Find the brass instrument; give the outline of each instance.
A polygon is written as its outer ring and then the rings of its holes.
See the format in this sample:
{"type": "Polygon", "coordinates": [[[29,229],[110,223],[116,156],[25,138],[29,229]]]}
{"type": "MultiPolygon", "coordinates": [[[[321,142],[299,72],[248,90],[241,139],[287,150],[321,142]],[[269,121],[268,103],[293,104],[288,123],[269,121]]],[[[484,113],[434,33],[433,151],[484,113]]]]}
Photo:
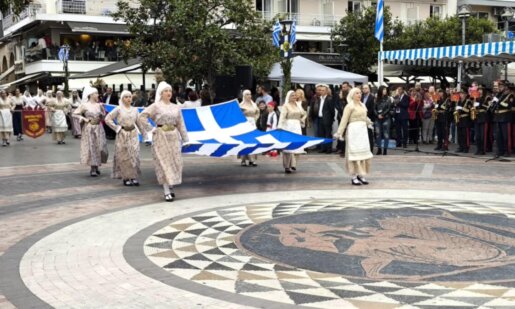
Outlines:
{"type": "Polygon", "coordinates": [[[459,112],[457,109],[453,114],[455,123],[456,124],[460,123],[459,122],[459,117],[460,119],[459,112]]]}
{"type": "Polygon", "coordinates": [[[474,103],[472,103],[472,106],[470,110],[470,116],[472,121],[476,120],[477,118],[478,111],[477,110],[475,106],[474,107],[475,100],[474,98],[474,103]]]}
{"type": "Polygon", "coordinates": [[[437,119],[437,112],[436,108],[433,108],[431,112],[432,112],[432,119],[435,120],[437,119]]]}

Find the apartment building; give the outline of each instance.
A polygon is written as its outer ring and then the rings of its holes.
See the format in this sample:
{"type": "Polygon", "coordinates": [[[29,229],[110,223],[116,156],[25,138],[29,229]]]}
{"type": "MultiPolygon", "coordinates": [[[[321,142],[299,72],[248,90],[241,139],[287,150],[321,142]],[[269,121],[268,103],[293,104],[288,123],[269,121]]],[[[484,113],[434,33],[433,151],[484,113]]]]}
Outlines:
{"type": "Polygon", "coordinates": [[[468,11],[470,11],[472,16],[489,19],[498,25],[498,29],[505,32],[505,27],[507,23],[510,31],[515,31],[515,0],[458,0],[458,8],[463,6],[467,6],[468,11]]]}

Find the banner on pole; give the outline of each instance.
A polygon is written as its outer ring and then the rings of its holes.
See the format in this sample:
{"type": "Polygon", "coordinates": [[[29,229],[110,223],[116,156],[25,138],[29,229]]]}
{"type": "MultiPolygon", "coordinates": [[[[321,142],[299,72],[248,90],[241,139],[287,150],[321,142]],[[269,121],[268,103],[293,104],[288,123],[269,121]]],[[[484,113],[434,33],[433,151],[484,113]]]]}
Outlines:
{"type": "Polygon", "coordinates": [[[22,110],[22,125],[24,134],[28,136],[33,138],[37,138],[43,136],[45,132],[45,111],[37,107],[33,109],[29,107],[29,108],[22,110]]]}

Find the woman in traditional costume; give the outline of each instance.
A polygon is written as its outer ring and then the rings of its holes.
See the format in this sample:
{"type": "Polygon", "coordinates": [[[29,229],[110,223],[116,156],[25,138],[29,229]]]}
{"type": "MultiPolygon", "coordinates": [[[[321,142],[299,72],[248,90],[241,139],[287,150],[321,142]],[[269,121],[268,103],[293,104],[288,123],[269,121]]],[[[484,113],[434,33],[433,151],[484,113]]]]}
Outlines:
{"type": "Polygon", "coordinates": [[[163,186],[165,201],[172,202],[175,197],[173,187],[182,183],[182,178],[183,162],[181,152],[181,142],[186,144],[189,140],[184,121],[182,117],[181,109],[178,105],[170,103],[173,91],[170,85],[163,81],[159,85],[157,89],[154,103],[146,108],[139,117],[144,130],[147,134],[152,136],[152,152],[154,161],[156,176],[159,184],[163,186]],[[154,129],[150,124],[148,118],[149,118],[158,126],[154,129]]]}
{"type": "Polygon", "coordinates": [[[23,109],[26,105],[25,100],[20,91],[20,89],[16,89],[14,93],[14,96],[11,97],[12,104],[14,105],[13,118],[13,127],[14,133],[17,137],[17,141],[21,141],[23,140],[22,121],[22,113],[23,109]]]}
{"type": "MultiPolygon", "coordinates": [[[[258,120],[260,113],[258,106],[252,101],[252,95],[250,90],[243,90],[243,97],[242,101],[239,105],[240,109],[246,118],[248,123],[254,128],[256,128],[256,121],[258,120]]],[[[256,167],[257,165],[256,160],[257,162],[257,155],[244,155],[240,157],[241,159],[241,166],[251,166],[256,167]],[[247,163],[248,160],[248,165],[247,163]]]]}
{"type": "MultiPolygon", "coordinates": [[[[302,127],[304,126],[307,116],[307,114],[299,103],[298,105],[296,92],[292,90],[287,93],[286,99],[280,114],[278,128],[298,134],[302,136],[302,127]]],[[[292,173],[292,171],[296,171],[298,154],[304,152],[304,150],[299,150],[293,151],[283,150],[283,166],[286,174],[292,173]]]]}
{"type": "Polygon", "coordinates": [[[80,120],[77,118],[73,117],[73,115],[74,111],[78,108],[81,103],[81,101],[77,91],[73,89],[72,94],[72,95],[70,99],[71,103],[71,110],[70,114],[72,115],[71,120],[72,133],[75,138],[80,138],[81,136],[81,129],[80,120]]]}
{"type": "Polygon", "coordinates": [[[112,178],[117,179],[122,179],[124,186],[139,186],[138,179],[141,173],[140,166],[140,146],[138,133],[143,131],[140,121],[137,108],[131,106],[132,100],[132,93],[126,90],[121,93],[118,106],[107,115],[105,119],[105,123],[116,132],[115,149],[113,163],[112,178]]]}
{"type": "Polygon", "coordinates": [[[99,170],[100,165],[107,162],[108,154],[105,132],[101,123],[105,113],[104,108],[99,102],[99,98],[97,89],[86,85],[83,92],[82,103],[76,110],[73,115],[83,123],[80,155],[81,163],[90,166],[90,176],[95,177],[101,174],[99,170]]]}
{"type": "Polygon", "coordinates": [[[13,126],[12,111],[14,110],[14,106],[11,100],[7,97],[7,93],[3,90],[0,90],[0,135],[2,139],[2,146],[5,147],[10,145],[10,138],[13,131],[13,126]]]}
{"type": "Polygon", "coordinates": [[[51,113],[51,121],[52,125],[53,139],[60,145],[65,144],[64,140],[68,129],[68,125],[66,119],[66,115],[69,111],[71,107],[71,103],[64,96],[62,91],[57,91],[56,98],[48,101],[47,105],[48,109],[51,113]]]}
{"type": "Polygon", "coordinates": [[[361,90],[358,88],[352,88],[347,97],[347,104],[344,110],[342,119],[337,132],[334,137],[340,139],[345,135],[346,148],[345,159],[345,166],[348,173],[352,175],[352,185],[367,185],[368,183],[364,176],[370,172],[371,159],[373,156],[370,150],[370,147],[367,127],[372,126],[372,122],[367,116],[367,109],[364,103],[361,102],[361,90]]]}

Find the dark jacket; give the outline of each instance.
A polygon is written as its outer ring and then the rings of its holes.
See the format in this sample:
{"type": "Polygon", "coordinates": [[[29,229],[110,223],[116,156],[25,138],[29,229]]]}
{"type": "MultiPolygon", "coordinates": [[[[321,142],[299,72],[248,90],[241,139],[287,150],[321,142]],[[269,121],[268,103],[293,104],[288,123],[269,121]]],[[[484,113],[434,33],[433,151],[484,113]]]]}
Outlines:
{"type": "Polygon", "coordinates": [[[374,108],[374,113],[377,119],[375,120],[380,121],[388,120],[392,117],[390,113],[392,108],[392,99],[388,96],[386,96],[381,99],[381,101],[376,102],[374,108]],[[380,120],[377,116],[381,116],[384,117],[380,120]]]}
{"type": "MultiPolygon", "coordinates": [[[[118,105],[119,103],[119,99],[117,95],[113,92],[111,95],[109,102],[110,105],[118,105]]],[[[108,96],[107,94],[104,94],[102,98],[102,102],[105,103],[106,103],[108,96]]]]}
{"type": "Polygon", "coordinates": [[[365,102],[365,96],[363,96],[363,102],[365,105],[367,109],[367,116],[370,120],[374,122],[376,119],[374,104],[375,102],[375,98],[373,94],[371,93],[370,92],[365,102]]]}
{"type": "Polygon", "coordinates": [[[408,120],[409,116],[408,109],[410,101],[410,97],[406,94],[404,94],[399,98],[394,99],[394,106],[395,116],[396,120],[408,120]]]}
{"type": "MultiPolygon", "coordinates": [[[[323,125],[332,126],[335,116],[335,107],[332,96],[327,96],[324,102],[322,114],[323,115],[322,120],[323,125]]],[[[311,119],[315,119],[319,117],[320,104],[321,98],[318,97],[310,103],[310,115],[311,119]]]]}

